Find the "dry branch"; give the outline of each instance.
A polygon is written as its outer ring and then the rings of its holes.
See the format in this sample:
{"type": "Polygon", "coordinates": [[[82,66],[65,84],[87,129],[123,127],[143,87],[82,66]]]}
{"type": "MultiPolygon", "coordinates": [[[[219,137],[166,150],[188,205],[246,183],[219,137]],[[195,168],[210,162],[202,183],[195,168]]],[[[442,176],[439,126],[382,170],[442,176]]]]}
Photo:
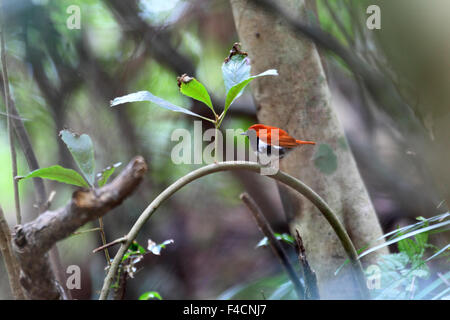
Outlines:
{"type": "Polygon", "coordinates": [[[112,182],[99,189],[81,189],[74,192],[71,200],[66,206],[53,211],[47,211],[43,213],[33,221],[16,227],[13,239],[13,248],[21,268],[20,281],[29,299],[60,299],[64,297],[54,278],[54,274],[51,270],[47,252],[59,241],[69,236],[76,230],[88,222],[99,218],[123,202],[138,186],[147,170],[147,166],[142,156],[136,156],[127,166],[112,182]]]}
{"type": "Polygon", "coordinates": [[[295,290],[298,296],[301,300],[305,299],[305,288],[301,282],[299,276],[290,262],[287,254],[280,243],[276,238],[274,233],[269,223],[253,199],[246,193],[241,193],[240,198],[248,208],[261,232],[267,237],[270,246],[275,254],[279,259],[281,263],[288,275],[293,284],[295,290]]]}
{"type": "Polygon", "coordinates": [[[314,271],[311,268],[306,258],[306,251],[303,244],[303,241],[297,228],[295,237],[297,245],[298,255],[302,273],[305,284],[305,295],[307,299],[317,300],[320,299],[319,292],[317,284],[317,278],[314,271]]]}

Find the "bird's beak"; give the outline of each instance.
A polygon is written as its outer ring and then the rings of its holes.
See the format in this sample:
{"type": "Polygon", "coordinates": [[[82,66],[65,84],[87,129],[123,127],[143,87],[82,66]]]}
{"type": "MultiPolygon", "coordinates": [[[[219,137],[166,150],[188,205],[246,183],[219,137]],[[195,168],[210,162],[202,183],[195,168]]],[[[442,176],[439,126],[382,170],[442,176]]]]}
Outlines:
{"type": "Polygon", "coordinates": [[[247,131],[243,132],[239,134],[242,135],[247,136],[248,135],[247,131]]]}

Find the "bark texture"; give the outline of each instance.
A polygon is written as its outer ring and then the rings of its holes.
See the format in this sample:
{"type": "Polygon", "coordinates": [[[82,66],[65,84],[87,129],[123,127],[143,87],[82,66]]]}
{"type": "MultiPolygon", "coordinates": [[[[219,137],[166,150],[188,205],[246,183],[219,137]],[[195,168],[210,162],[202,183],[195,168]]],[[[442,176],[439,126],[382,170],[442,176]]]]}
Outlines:
{"type": "Polygon", "coordinates": [[[16,226],[15,233],[13,237],[13,250],[20,266],[20,282],[28,299],[65,299],[61,285],[65,285],[57,282],[50,266],[48,251],[59,241],[69,236],[80,227],[88,222],[99,218],[124,201],[137,187],[141,181],[147,169],[147,165],[142,157],[135,157],[127,166],[112,182],[99,189],[81,189],[73,193],[71,201],[65,206],[54,211],[47,211],[38,216],[35,220],[25,224],[16,226]]]}
{"type": "MultiPolygon", "coordinates": [[[[361,248],[382,235],[381,228],[350,150],[347,144],[343,129],[332,106],[330,94],[320,56],[314,44],[300,35],[294,34],[279,17],[275,19],[250,1],[242,0],[231,0],[236,27],[244,50],[248,52],[252,62],[252,73],[256,74],[270,68],[276,68],[279,73],[278,77],[261,78],[251,84],[260,123],[276,126],[286,130],[297,139],[317,141],[316,147],[304,146],[291,153],[280,162],[280,169],[300,179],[310,186],[335,210],[357,248],[361,248]]],[[[344,299],[355,297],[349,268],[344,268],[337,277],[334,273],[347,257],[336,236],[327,222],[312,204],[284,187],[281,193],[287,216],[292,217],[291,228],[295,235],[295,229],[300,230],[312,269],[316,272],[321,298],[344,299]]],[[[308,22],[304,0],[287,0],[282,2],[291,13],[297,13],[299,21],[308,22]]],[[[367,257],[364,263],[369,264],[388,251],[381,250],[367,257]]]]}

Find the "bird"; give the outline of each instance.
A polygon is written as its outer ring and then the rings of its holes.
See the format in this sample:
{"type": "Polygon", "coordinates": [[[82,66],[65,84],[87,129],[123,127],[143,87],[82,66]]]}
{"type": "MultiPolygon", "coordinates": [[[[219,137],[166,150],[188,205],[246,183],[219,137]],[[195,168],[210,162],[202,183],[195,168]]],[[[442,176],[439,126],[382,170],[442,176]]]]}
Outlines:
{"type": "Polygon", "coordinates": [[[248,130],[240,134],[247,136],[250,140],[251,147],[259,157],[264,156],[269,158],[269,160],[284,158],[290,151],[301,145],[315,145],[316,143],[312,141],[308,141],[298,140],[290,136],[286,131],[276,127],[262,124],[254,124],[248,128],[248,130]]]}

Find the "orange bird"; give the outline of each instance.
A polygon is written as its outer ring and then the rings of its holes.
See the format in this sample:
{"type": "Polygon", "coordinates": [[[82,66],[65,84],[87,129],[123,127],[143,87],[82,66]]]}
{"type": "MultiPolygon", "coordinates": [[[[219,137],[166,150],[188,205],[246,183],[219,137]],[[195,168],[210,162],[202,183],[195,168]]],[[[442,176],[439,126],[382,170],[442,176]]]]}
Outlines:
{"type": "Polygon", "coordinates": [[[296,147],[306,144],[315,145],[316,143],[312,141],[307,141],[297,140],[289,135],[286,131],[276,127],[260,124],[256,124],[249,127],[247,131],[240,134],[249,137],[251,146],[258,155],[264,154],[270,157],[282,158],[296,147]]]}

